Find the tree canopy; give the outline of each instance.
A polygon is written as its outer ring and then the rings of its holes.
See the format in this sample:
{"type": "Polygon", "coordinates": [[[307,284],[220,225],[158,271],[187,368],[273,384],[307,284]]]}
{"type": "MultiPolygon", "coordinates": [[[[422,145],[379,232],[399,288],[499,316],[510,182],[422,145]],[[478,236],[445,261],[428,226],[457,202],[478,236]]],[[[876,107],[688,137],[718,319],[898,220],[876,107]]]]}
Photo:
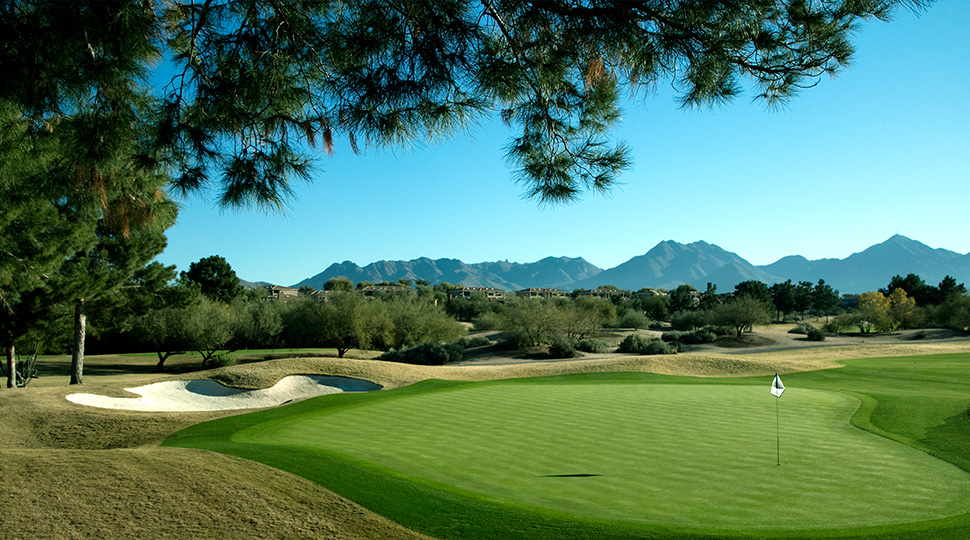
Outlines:
{"type": "MultiPolygon", "coordinates": [[[[35,129],[60,130],[82,111],[100,111],[102,123],[87,127],[120,136],[135,120],[148,122],[140,162],[172,172],[171,188],[185,192],[216,184],[223,205],[278,205],[291,193],[292,181],[310,178],[308,144],[332,152],[334,137],[346,137],[354,149],[370,146],[402,146],[464,133],[486,118],[497,115],[516,131],[508,147],[508,158],[528,195],[544,202],[573,201],[586,191],[607,192],[630,163],[629,149],[610,134],[621,118],[621,94],[642,95],[661,83],[672,83],[686,107],[728,102],[750,86],[754,97],[773,107],[848,64],[854,51],[849,38],[863,20],[889,19],[900,6],[921,9],[933,0],[739,0],[731,2],[644,0],[635,2],[471,0],[320,1],[316,0],[90,1],[11,0],[0,7],[0,28],[6,40],[0,52],[0,101],[14,105],[20,121],[35,129]]],[[[76,151],[102,158],[111,151],[89,139],[78,139],[76,151]]]]}
{"type": "Polygon", "coordinates": [[[332,153],[336,137],[346,138],[352,148],[403,146],[466,134],[481,122],[499,116],[513,131],[506,156],[526,194],[541,203],[573,202],[586,192],[608,192],[630,163],[630,150],[611,133],[622,117],[621,95],[643,95],[660,84],[673,84],[687,108],[731,101],[746,87],[771,107],[847,65],[854,52],[849,38],[865,19],[888,19],[899,7],[923,8],[933,0],[738,0],[733,2],[556,0],[529,3],[509,0],[330,0],[164,0],[156,3],[136,0],[10,0],[0,3],[0,164],[0,337],[12,369],[15,343],[26,333],[23,304],[26,297],[51,286],[66,260],[91,250],[105,233],[124,239],[143,226],[165,229],[173,210],[167,195],[214,188],[223,206],[280,208],[297,182],[310,180],[313,147],[332,153]]]}
{"type": "Polygon", "coordinates": [[[190,264],[188,271],[183,273],[184,278],[191,282],[199,284],[201,293],[211,299],[227,303],[244,293],[238,277],[224,257],[213,255],[199,260],[190,264]]]}

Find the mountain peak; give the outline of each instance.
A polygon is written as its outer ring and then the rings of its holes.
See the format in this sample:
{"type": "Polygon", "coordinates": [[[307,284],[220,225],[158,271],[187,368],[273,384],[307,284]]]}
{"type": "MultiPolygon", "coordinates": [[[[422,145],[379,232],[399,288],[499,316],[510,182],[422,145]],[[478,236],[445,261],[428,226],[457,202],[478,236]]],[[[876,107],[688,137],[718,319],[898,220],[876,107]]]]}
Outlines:
{"type": "Polygon", "coordinates": [[[859,293],[884,288],[894,275],[917,274],[928,283],[937,283],[948,274],[961,282],[970,282],[970,254],[962,255],[945,249],[933,248],[897,233],[885,241],[842,259],[809,260],[800,255],[788,255],[769,265],[755,266],[736,254],[703,240],[684,244],[671,239],[660,242],[644,254],[608,270],[599,269],[581,257],[549,256],[533,263],[497,262],[465,263],[457,259],[432,259],[423,257],[409,261],[378,261],[362,267],[350,261],[332,264],[325,271],[294,286],[308,285],[320,289],[330,277],[343,276],[353,281],[396,281],[400,279],[423,279],[433,283],[448,283],[516,290],[532,287],[551,287],[564,289],[593,288],[607,284],[631,290],[647,287],[672,289],[684,282],[702,290],[709,281],[723,291],[730,291],[740,281],[756,280],[771,284],[788,280],[816,282],[820,279],[844,293],[859,293]]]}

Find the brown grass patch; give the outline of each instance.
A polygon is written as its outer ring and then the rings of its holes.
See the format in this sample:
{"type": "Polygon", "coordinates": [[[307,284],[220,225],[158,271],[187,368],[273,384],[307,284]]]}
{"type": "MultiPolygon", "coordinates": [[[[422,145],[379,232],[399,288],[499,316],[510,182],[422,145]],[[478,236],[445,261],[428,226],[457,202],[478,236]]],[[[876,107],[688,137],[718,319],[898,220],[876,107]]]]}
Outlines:
{"type": "Polygon", "coordinates": [[[6,512],[3,521],[4,538],[241,538],[416,539],[424,537],[377,516],[305,479],[247,460],[190,449],[153,448],[100,451],[48,450],[40,457],[36,451],[3,450],[0,471],[4,477],[4,499],[18,502],[15,512],[6,512]]]}

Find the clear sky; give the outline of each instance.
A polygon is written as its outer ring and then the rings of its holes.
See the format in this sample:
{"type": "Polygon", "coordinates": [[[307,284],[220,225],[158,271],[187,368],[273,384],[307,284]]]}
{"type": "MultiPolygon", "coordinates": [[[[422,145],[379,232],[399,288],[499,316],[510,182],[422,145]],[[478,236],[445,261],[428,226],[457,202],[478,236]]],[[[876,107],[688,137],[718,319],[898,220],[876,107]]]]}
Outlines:
{"type": "Polygon", "coordinates": [[[666,240],[711,242],[760,266],[797,253],[812,259],[845,257],[899,233],[937,248],[970,253],[970,17],[969,0],[942,0],[919,16],[901,9],[892,23],[870,22],[856,35],[854,65],[802,92],[782,110],[770,110],[747,94],[716,109],[681,110],[668,86],[626,104],[623,124],[615,134],[631,146],[634,164],[610,196],[589,195],[569,206],[544,207],[522,197],[523,186],[515,184],[503,148],[515,133],[498,122],[484,124],[471,135],[415,149],[372,150],[356,156],[345,141],[337,141],[333,156],[319,155],[313,184],[300,186],[284,215],[221,210],[203,193],[182,201],[178,222],[168,233],[168,248],[156,259],[185,271],[190,263],[213,254],[225,257],[241,279],[290,285],[321,272],[332,263],[349,260],[363,266],[374,261],[448,257],[469,263],[504,260],[526,263],[550,256],[582,257],[599,268],[612,268],[666,240]]]}

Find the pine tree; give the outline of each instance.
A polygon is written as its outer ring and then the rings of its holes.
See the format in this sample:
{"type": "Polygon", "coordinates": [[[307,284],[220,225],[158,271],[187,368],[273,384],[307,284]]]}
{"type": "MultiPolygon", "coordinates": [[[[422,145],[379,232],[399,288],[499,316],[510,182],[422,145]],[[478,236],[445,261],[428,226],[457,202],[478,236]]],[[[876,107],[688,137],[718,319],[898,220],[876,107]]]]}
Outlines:
{"type": "Polygon", "coordinates": [[[515,0],[424,0],[316,1],[230,0],[215,2],[170,2],[9,0],[0,9],[0,29],[6,40],[0,59],[6,78],[0,82],[0,98],[17,104],[26,119],[49,124],[84,110],[75,102],[95,96],[96,106],[123,118],[142,98],[145,77],[160,57],[170,58],[175,73],[163,88],[156,88],[152,160],[172,168],[175,190],[191,191],[216,184],[223,204],[279,207],[292,190],[292,182],[309,179],[309,156],[301,149],[306,142],[332,152],[334,137],[346,136],[353,147],[401,145],[459,135],[494,114],[519,131],[511,140],[508,157],[528,194],[543,202],[573,201],[586,191],[606,192],[630,163],[628,148],[610,135],[621,116],[620,95],[672,83],[687,108],[727,102],[739,95],[744,84],[755,88],[755,97],[774,107],[848,64],[853,54],[850,36],[865,19],[888,19],[901,5],[920,10],[932,0],[739,0],[728,2],[651,0],[603,3],[595,0],[526,2],[515,0]]]}

